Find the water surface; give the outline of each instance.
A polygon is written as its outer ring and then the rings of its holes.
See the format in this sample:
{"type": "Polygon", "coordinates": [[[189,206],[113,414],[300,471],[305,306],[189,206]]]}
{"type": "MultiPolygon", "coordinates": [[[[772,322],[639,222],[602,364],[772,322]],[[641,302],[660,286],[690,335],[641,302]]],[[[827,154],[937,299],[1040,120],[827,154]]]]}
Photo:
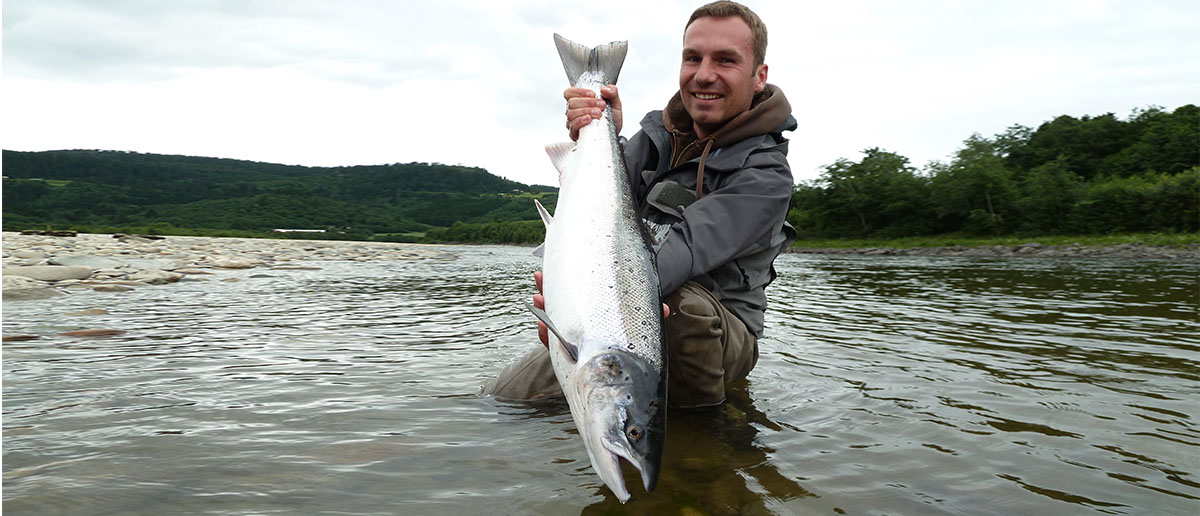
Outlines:
{"type": "Polygon", "coordinates": [[[670,413],[664,472],[655,493],[643,493],[635,472],[627,476],[634,499],[621,506],[592,471],[564,404],[512,405],[474,395],[479,385],[530,347],[537,334],[524,307],[538,262],[525,248],[468,247],[458,261],[312,262],[321,269],[224,271],[206,281],[4,304],[4,333],[43,335],[39,340],[3,344],[4,511],[15,514],[1196,514],[1200,506],[1200,397],[1197,362],[1200,265],[1160,261],[828,256],[787,255],[779,260],[760,362],[748,380],[731,388],[729,402],[717,410],[670,413]],[[126,329],[122,336],[86,340],[56,336],[58,332],[92,328],[126,329]],[[66,315],[97,307],[106,315],[66,315]]]}

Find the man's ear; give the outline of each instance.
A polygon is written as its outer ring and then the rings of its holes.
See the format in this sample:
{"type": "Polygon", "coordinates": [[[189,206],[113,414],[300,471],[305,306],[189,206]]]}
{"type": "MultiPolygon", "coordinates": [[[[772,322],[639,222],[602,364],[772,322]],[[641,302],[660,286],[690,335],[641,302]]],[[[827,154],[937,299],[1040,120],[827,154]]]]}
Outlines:
{"type": "Polygon", "coordinates": [[[757,68],[755,72],[755,93],[764,91],[767,80],[768,72],[768,65],[764,63],[757,68]]]}

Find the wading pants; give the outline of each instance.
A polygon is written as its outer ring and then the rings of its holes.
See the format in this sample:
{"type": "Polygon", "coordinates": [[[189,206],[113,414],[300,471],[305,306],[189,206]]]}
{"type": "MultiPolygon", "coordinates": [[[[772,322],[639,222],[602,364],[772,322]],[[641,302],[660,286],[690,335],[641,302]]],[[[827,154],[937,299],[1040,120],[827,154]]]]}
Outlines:
{"type": "MultiPolygon", "coordinates": [[[[671,308],[665,327],[668,346],[668,405],[676,407],[699,407],[717,405],[725,400],[725,384],[746,377],[758,360],[758,350],[755,336],[749,332],[741,321],[716,300],[710,292],[690,280],[663,301],[671,308]]],[[[529,353],[500,372],[499,376],[483,386],[481,393],[510,401],[529,401],[559,398],[563,396],[552,367],[549,351],[539,343],[529,353]]]]}

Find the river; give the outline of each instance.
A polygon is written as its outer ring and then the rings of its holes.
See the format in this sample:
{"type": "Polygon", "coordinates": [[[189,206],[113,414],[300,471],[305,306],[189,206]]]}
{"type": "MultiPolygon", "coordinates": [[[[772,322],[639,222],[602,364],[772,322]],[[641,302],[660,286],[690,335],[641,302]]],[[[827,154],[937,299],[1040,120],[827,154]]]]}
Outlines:
{"type": "Polygon", "coordinates": [[[635,471],[626,471],[633,499],[622,506],[594,474],[565,404],[517,405],[476,396],[477,387],[532,345],[537,331],[524,307],[538,262],[525,247],[462,247],[456,261],[311,262],[313,269],[225,271],[240,282],[191,281],[118,293],[85,292],[54,299],[3,303],[4,333],[43,336],[3,345],[3,509],[10,515],[275,514],[825,514],[1132,514],[1195,515],[1200,507],[1199,263],[1146,260],[887,257],[785,255],[778,260],[761,359],[749,379],[731,387],[727,404],[713,411],[670,412],[664,471],[655,492],[645,494],[635,471]],[[90,328],[125,329],[125,335],[91,339],[56,336],[61,332],[90,328]]]}

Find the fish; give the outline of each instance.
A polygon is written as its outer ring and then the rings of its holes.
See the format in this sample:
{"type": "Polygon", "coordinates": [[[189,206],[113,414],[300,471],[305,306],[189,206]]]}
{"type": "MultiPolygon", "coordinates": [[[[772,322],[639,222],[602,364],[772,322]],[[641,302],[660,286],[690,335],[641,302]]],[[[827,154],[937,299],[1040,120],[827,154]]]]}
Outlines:
{"type": "MultiPolygon", "coordinates": [[[[630,499],[620,464],[623,459],[639,472],[647,493],[657,485],[665,441],[667,396],[667,350],[657,267],[647,231],[635,207],[610,107],[600,117],[582,128],[575,142],[545,146],[562,179],[554,215],[535,199],[536,208],[546,227],[546,238],[541,248],[545,310],[526,305],[549,329],[549,349],[553,367],[594,470],[622,503],[630,499]]],[[[556,46],[571,85],[596,90],[616,82],[627,51],[627,42],[620,41],[589,48],[554,34],[556,46]]]]}

